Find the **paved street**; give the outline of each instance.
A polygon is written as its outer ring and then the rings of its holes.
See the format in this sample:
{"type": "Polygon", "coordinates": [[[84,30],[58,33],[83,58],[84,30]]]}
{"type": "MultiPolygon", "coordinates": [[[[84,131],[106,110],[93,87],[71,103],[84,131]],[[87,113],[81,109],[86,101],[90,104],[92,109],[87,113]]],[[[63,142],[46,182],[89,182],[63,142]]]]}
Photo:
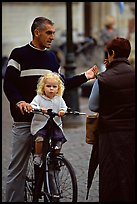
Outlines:
{"type": "MultiPolygon", "coordinates": [[[[91,149],[92,145],[86,144],[85,139],[85,124],[86,116],[77,116],[77,118],[71,119],[66,119],[64,122],[64,131],[66,135],[68,141],[63,145],[62,151],[63,151],[66,158],[70,161],[73,166],[75,170],[78,182],[78,202],[98,202],[98,169],[96,170],[92,186],[90,190],[89,197],[88,201],[87,199],[86,201],[86,188],[87,178],[88,164],[90,156],[91,149]]],[[[7,168],[9,163],[11,152],[11,139],[10,134],[12,122],[9,112],[9,105],[5,96],[2,91],[2,202],[6,201],[5,200],[5,181],[7,172],[7,168]]],[[[79,101],[80,103],[80,111],[82,112],[91,113],[88,109],[88,98],[80,97],[79,101]]]]}

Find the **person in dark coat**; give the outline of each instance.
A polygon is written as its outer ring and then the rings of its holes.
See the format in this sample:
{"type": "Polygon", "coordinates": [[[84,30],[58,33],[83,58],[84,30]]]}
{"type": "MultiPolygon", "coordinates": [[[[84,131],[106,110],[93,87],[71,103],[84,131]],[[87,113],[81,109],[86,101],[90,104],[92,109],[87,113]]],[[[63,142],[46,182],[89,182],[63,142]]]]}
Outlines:
{"type": "Polygon", "coordinates": [[[130,64],[128,59],[131,51],[131,45],[128,39],[118,37],[111,40],[107,46],[108,58],[104,62],[106,66],[106,70],[98,75],[96,80],[94,83],[89,99],[89,110],[99,112],[99,146],[98,150],[99,158],[99,202],[135,202],[135,70],[130,64]]]}

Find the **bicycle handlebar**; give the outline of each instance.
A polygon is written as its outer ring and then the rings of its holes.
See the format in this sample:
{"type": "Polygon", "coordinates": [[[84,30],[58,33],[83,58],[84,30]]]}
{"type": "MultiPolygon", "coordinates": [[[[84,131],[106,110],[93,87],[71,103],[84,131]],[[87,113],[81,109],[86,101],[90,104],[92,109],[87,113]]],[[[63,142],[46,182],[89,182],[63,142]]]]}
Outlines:
{"type": "Polygon", "coordinates": [[[66,113],[64,114],[67,115],[85,115],[87,114],[82,112],[76,111],[72,111],[71,108],[68,108],[66,113]]]}
{"type": "MultiPolygon", "coordinates": [[[[50,115],[48,116],[53,117],[58,116],[58,113],[52,111],[54,110],[50,109],[47,109],[47,112],[45,113],[43,113],[42,109],[34,108],[32,110],[33,113],[40,114],[40,113],[44,115],[50,115]]],[[[76,115],[76,116],[81,115],[85,115],[87,114],[82,112],[76,111],[72,111],[69,107],[64,115],[76,115]]]]}

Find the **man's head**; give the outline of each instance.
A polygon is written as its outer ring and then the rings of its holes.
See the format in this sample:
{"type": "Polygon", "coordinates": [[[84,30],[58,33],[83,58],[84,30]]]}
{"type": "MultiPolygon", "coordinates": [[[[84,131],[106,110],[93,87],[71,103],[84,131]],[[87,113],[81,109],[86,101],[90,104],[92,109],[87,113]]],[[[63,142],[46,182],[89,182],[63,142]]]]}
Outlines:
{"type": "Polygon", "coordinates": [[[35,47],[39,49],[43,49],[42,50],[46,48],[50,48],[51,47],[51,43],[53,39],[54,41],[54,36],[55,32],[54,23],[50,20],[44,17],[38,17],[36,18],[35,18],[32,24],[31,29],[33,40],[32,42],[35,47]]]}

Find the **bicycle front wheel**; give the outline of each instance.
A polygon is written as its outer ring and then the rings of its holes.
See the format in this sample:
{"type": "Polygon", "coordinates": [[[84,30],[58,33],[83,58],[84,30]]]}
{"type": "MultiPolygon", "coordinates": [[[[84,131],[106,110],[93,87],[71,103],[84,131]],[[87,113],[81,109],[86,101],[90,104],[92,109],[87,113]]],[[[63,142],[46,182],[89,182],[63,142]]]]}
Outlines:
{"type": "Polygon", "coordinates": [[[74,169],[71,164],[63,155],[58,155],[60,156],[55,156],[57,157],[47,159],[48,162],[47,163],[48,170],[46,173],[46,178],[47,188],[51,197],[53,202],[77,202],[77,193],[78,191],[77,186],[77,182],[76,175],[74,169]]]}

